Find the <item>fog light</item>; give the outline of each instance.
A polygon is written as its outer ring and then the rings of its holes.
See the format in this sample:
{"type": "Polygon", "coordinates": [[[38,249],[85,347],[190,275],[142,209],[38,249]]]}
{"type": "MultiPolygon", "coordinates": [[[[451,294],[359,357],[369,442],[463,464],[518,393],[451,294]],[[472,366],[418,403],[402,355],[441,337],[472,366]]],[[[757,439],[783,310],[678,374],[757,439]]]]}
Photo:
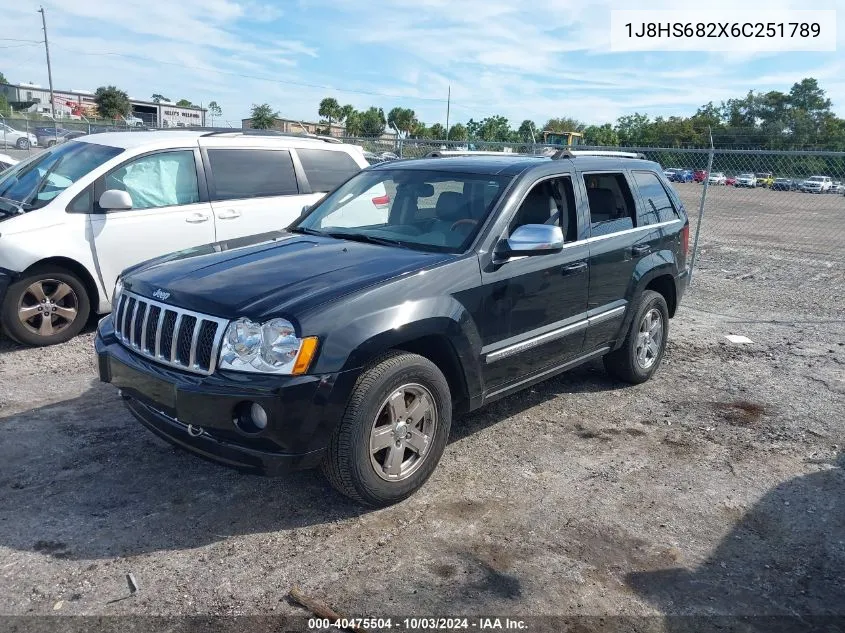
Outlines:
{"type": "Polygon", "coordinates": [[[250,409],[250,416],[254,425],[258,429],[262,430],[267,427],[268,417],[267,413],[259,403],[253,403],[250,409]]]}

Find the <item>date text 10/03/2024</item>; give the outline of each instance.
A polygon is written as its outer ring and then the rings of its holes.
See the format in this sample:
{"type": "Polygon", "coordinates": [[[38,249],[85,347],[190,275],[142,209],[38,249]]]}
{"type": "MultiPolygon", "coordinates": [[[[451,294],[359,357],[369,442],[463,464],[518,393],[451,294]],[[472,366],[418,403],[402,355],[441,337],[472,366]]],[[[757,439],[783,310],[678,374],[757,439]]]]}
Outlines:
{"type": "Polygon", "coordinates": [[[343,618],[336,620],[313,618],[308,621],[308,630],[343,629],[347,630],[362,629],[412,631],[463,630],[511,630],[528,631],[528,627],[525,621],[517,619],[493,617],[483,618],[404,618],[400,619],[384,618],[343,618]]]}

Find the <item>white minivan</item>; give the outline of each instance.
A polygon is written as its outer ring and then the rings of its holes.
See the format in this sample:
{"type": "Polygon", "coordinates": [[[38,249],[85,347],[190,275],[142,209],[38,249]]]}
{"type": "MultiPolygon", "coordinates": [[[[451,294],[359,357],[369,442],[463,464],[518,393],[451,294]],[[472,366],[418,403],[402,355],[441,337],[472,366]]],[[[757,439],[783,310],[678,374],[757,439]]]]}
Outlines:
{"type": "MultiPolygon", "coordinates": [[[[127,267],[164,254],[206,244],[283,229],[309,206],[367,165],[362,148],[317,137],[244,131],[219,132],[177,130],[87,135],[48,149],[0,174],[0,324],[7,335],[23,344],[46,345],[67,341],[83,328],[91,312],[107,314],[116,278],[127,267]]],[[[374,192],[371,213],[375,221],[385,214],[385,191],[374,192]]]]}

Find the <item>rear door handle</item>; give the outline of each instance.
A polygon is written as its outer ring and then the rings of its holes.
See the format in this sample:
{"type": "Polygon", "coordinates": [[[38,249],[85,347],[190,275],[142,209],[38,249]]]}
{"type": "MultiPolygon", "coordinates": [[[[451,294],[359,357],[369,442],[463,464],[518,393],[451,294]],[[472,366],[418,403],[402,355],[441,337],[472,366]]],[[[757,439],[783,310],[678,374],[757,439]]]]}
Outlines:
{"type": "Polygon", "coordinates": [[[561,271],[563,275],[570,275],[579,273],[587,269],[587,263],[582,261],[572,264],[563,267],[561,271]]]}
{"type": "Polygon", "coordinates": [[[229,209],[217,214],[217,219],[235,219],[241,217],[241,212],[233,209],[229,209]]]}
{"type": "Polygon", "coordinates": [[[185,218],[185,221],[189,223],[200,223],[205,222],[209,219],[207,215],[200,213],[194,213],[189,216],[185,218]]]}
{"type": "Polygon", "coordinates": [[[632,254],[637,257],[645,255],[651,253],[651,247],[648,245],[636,245],[632,247],[632,254]]]}

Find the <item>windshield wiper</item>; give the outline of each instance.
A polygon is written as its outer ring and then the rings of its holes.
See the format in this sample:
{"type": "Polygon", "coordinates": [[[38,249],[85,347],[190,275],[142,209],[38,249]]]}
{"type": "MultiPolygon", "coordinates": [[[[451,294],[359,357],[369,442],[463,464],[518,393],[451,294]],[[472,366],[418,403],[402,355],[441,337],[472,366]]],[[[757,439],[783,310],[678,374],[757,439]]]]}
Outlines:
{"type": "Polygon", "coordinates": [[[317,236],[321,236],[325,237],[327,234],[321,231],[305,227],[298,226],[293,228],[289,229],[288,228],[289,232],[300,233],[317,236]]]}
{"type": "Polygon", "coordinates": [[[349,240],[403,248],[410,248],[407,243],[399,240],[374,236],[368,234],[360,233],[337,231],[330,231],[323,234],[330,237],[349,240]]]}
{"type": "Polygon", "coordinates": [[[4,203],[10,206],[13,211],[17,214],[24,214],[28,209],[25,207],[30,206],[13,199],[0,196],[0,202],[4,203]]]}

